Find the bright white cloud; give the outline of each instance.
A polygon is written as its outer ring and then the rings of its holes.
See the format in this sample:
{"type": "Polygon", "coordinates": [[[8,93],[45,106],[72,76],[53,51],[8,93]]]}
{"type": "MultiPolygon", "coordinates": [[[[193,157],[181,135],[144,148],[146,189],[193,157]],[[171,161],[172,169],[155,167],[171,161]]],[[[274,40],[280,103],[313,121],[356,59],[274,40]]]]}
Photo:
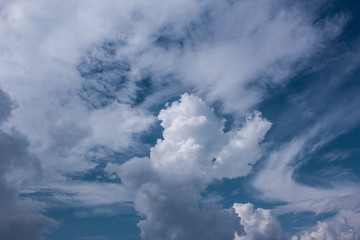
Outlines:
{"type": "Polygon", "coordinates": [[[264,137],[271,125],[268,121],[262,119],[259,113],[247,119],[242,128],[223,133],[224,121],[218,118],[212,109],[207,106],[202,100],[193,95],[183,94],[179,102],[174,102],[167,108],[161,111],[158,117],[164,129],[163,138],[158,140],[155,146],[150,149],[150,158],[134,158],[119,166],[110,163],[106,169],[110,172],[117,172],[126,188],[135,193],[135,209],[146,218],[138,224],[142,231],[142,237],[152,239],[233,239],[235,232],[241,232],[240,223],[233,210],[222,209],[220,205],[204,204],[199,210],[198,201],[202,190],[214,179],[230,178],[245,176],[251,171],[250,163],[255,163],[259,158],[260,147],[259,143],[264,137]],[[248,151],[253,151],[256,153],[247,155],[248,151]],[[230,148],[235,154],[229,154],[230,148]]]}
{"type": "Polygon", "coordinates": [[[254,209],[254,207],[251,203],[243,204],[235,203],[233,207],[238,215],[241,223],[244,227],[244,235],[240,234],[236,234],[234,240],[277,240],[286,239],[282,236],[282,232],[280,223],[271,211],[272,210],[268,210],[260,208],[254,209]]]}

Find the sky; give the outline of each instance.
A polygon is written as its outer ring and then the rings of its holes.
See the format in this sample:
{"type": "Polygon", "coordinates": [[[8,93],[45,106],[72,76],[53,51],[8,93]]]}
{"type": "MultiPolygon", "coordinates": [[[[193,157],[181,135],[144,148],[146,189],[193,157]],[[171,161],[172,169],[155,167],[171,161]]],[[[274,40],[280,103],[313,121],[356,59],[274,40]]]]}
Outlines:
{"type": "Polygon", "coordinates": [[[360,3],[356,0],[312,0],[308,1],[262,0],[132,0],[70,0],[0,0],[0,240],[7,240],[321,240],[360,240],[360,3]]]}

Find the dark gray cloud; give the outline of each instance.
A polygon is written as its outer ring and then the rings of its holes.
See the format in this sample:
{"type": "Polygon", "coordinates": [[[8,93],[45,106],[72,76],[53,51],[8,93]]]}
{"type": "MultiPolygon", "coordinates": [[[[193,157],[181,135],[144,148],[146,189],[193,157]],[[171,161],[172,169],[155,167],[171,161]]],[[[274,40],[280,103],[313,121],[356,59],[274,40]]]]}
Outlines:
{"type": "Polygon", "coordinates": [[[55,226],[55,221],[41,214],[40,215],[41,205],[38,204],[29,200],[19,200],[18,195],[14,187],[7,184],[2,178],[0,181],[0,190],[1,194],[0,201],[0,233],[1,239],[23,240],[26,239],[33,240],[37,240],[42,239],[41,235],[51,227],[55,226]]]}
{"type": "MultiPolygon", "coordinates": [[[[55,221],[41,214],[42,204],[30,200],[22,200],[18,197],[17,186],[21,184],[41,178],[42,171],[39,160],[28,151],[28,141],[24,136],[15,130],[8,133],[0,130],[0,217],[0,233],[1,239],[24,240],[22,239],[36,240],[41,239],[42,234],[50,227],[56,225],[55,221]]],[[[2,120],[4,121],[10,114],[10,101],[8,96],[0,89],[0,106],[2,106],[2,120]]]]}
{"type": "Polygon", "coordinates": [[[9,96],[0,88],[0,110],[1,108],[0,115],[0,125],[4,121],[10,116],[11,110],[11,101],[9,96]]]}
{"type": "Polygon", "coordinates": [[[138,193],[135,203],[138,210],[147,217],[138,223],[138,225],[142,231],[142,235],[143,239],[157,239],[196,240],[216,240],[220,239],[229,240],[233,240],[235,232],[241,234],[243,230],[240,224],[238,217],[232,209],[222,209],[222,205],[212,205],[206,204],[199,207],[197,193],[200,189],[191,189],[193,186],[185,185],[169,185],[159,182],[153,182],[144,185],[138,193]]]}

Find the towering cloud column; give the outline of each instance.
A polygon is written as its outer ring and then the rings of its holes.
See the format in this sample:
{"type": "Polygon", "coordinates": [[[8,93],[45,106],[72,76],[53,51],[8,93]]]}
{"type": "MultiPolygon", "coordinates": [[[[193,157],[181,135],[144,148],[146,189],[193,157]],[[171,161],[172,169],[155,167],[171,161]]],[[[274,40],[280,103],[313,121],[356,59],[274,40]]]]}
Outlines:
{"type": "Polygon", "coordinates": [[[271,126],[270,122],[261,118],[260,112],[248,117],[241,128],[224,133],[224,120],[219,119],[211,108],[196,96],[184,94],[179,101],[174,103],[166,109],[162,110],[158,117],[164,130],[163,139],[159,139],[150,152],[150,157],[132,159],[120,166],[118,174],[127,188],[135,193],[135,209],[145,218],[137,224],[141,229],[143,239],[202,239],[206,240],[233,239],[235,234],[241,235],[243,231],[239,218],[233,209],[223,209],[219,204],[204,204],[200,200],[202,190],[214,179],[233,178],[247,175],[251,169],[251,164],[257,161],[260,155],[259,143],[271,126]]]}

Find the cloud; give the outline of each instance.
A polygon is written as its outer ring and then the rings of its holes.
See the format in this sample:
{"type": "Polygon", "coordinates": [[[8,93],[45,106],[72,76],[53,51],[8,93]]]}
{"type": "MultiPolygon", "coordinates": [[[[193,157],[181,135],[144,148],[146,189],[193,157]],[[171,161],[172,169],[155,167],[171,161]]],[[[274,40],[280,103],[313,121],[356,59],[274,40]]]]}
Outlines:
{"type": "Polygon", "coordinates": [[[282,235],[281,224],[270,210],[260,208],[254,209],[254,206],[250,203],[244,204],[234,203],[233,207],[238,215],[241,223],[244,227],[245,234],[243,235],[236,234],[234,240],[278,240],[285,239],[282,235]]]}
{"type": "Polygon", "coordinates": [[[299,236],[295,236],[290,240],[339,240],[337,239],[346,240],[360,240],[359,234],[355,232],[353,227],[348,222],[347,218],[343,217],[340,215],[332,219],[327,221],[328,222],[323,222],[319,221],[313,231],[304,231],[304,233],[299,236]]]}
{"type": "MultiPolygon", "coordinates": [[[[232,178],[247,176],[262,153],[259,143],[272,125],[257,112],[252,112],[253,107],[263,100],[268,88],[284,84],[292,76],[309,65],[309,59],[340,33],[346,21],[344,14],[319,21],[316,14],[317,9],[302,3],[288,4],[284,1],[199,1],[187,0],[175,1],[157,0],[151,3],[139,0],[127,1],[39,1],[3,1],[0,11],[0,35],[7,36],[0,39],[0,83],[16,105],[10,117],[9,98],[0,92],[0,99],[3,145],[11,138],[24,148],[13,147],[5,154],[13,160],[5,164],[9,172],[2,174],[8,184],[19,186],[19,191],[44,191],[51,189],[58,192],[54,197],[64,202],[91,206],[112,204],[116,201],[129,201],[126,190],[135,194],[135,208],[146,217],[139,225],[145,237],[158,238],[198,239],[204,236],[216,239],[230,239],[235,231],[241,232],[236,213],[216,205],[199,206],[199,196],[206,185],[215,179],[232,178]],[[83,183],[74,180],[70,177],[94,169],[99,161],[110,161],[107,156],[133,148],[144,149],[139,136],[150,129],[156,121],[155,116],[166,101],[175,99],[184,92],[191,92],[196,95],[183,95],[180,101],[161,111],[158,117],[164,130],[163,136],[150,151],[150,157],[132,159],[122,165],[108,164],[106,170],[118,172],[126,189],[115,184],[83,183]],[[219,104],[220,113],[234,113],[235,119],[230,131],[224,133],[224,122],[204,103],[219,104]],[[102,190],[110,191],[105,200],[98,193],[106,194],[102,190]],[[34,181],[34,176],[41,172],[42,178],[34,181]],[[206,230],[205,225],[215,226],[206,230]],[[202,96],[203,101],[194,96],[202,96]],[[106,149],[102,153],[96,149],[106,149]],[[21,158],[32,159],[25,162],[21,158]],[[195,225],[196,221],[204,225],[195,225]]],[[[354,202],[354,186],[322,190],[300,185],[291,179],[295,168],[291,165],[311,137],[303,137],[295,140],[269,155],[269,161],[258,178],[256,185],[263,193],[263,199],[281,199],[304,210],[312,193],[317,201],[326,195],[332,198],[343,197],[354,202]],[[291,190],[294,195],[285,194],[284,190],[291,190]]],[[[329,116],[340,120],[337,114],[329,116]]]]}
{"type": "Polygon", "coordinates": [[[301,239],[322,239],[326,236],[331,239],[346,239],[346,235],[353,237],[350,230],[340,230],[335,228],[336,224],[341,225],[341,219],[345,218],[347,223],[357,233],[360,227],[359,218],[359,183],[356,172],[339,164],[334,167],[328,162],[322,160],[327,159],[331,161],[338,159],[346,159],[352,150],[334,143],[358,127],[359,119],[359,112],[357,107],[359,99],[356,93],[358,89],[357,85],[344,93],[342,88],[343,84],[351,84],[355,79],[353,75],[359,66],[352,53],[345,53],[347,60],[342,71],[323,70],[330,71],[331,79],[321,71],[319,78],[319,86],[310,83],[311,88],[294,95],[288,100],[290,104],[283,113],[276,113],[280,116],[274,119],[274,127],[278,134],[277,136],[271,136],[278,142],[265,155],[265,161],[254,178],[252,184],[258,191],[256,197],[269,202],[282,202],[273,210],[276,214],[308,212],[313,212],[317,215],[324,213],[332,213],[340,216],[336,221],[330,219],[320,223],[316,229],[310,230],[301,239]],[[304,175],[310,175],[300,169],[312,166],[321,170],[311,171],[310,181],[304,181],[304,175]],[[352,217],[342,216],[343,212],[354,212],[352,217]],[[282,134],[288,134],[292,136],[283,138],[282,134]],[[335,147],[328,154],[329,146],[335,147]]]}
{"type": "MultiPolygon", "coordinates": [[[[257,197],[266,201],[273,202],[283,202],[283,204],[276,207],[275,212],[278,214],[293,212],[311,211],[317,214],[325,212],[335,212],[352,209],[358,211],[358,202],[359,192],[358,183],[343,178],[327,181],[329,187],[312,186],[298,182],[294,177],[294,173],[297,166],[294,162],[301,161],[305,154],[310,154],[313,152],[308,149],[307,141],[312,142],[308,139],[295,140],[270,154],[265,165],[257,174],[253,181],[252,185],[259,191],[257,197]]],[[[315,151],[316,147],[311,150],[315,151]]]]}
{"type": "MultiPolygon", "coordinates": [[[[0,190],[1,194],[0,201],[0,234],[3,239],[12,239],[16,240],[25,239],[36,240],[41,239],[42,234],[50,228],[56,225],[56,221],[41,214],[43,207],[40,203],[29,200],[21,200],[18,196],[18,187],[26,182],[35,180],[41,178],[42,171],[39,160],[28,151],[28,141],[24,136],[15,130],[10,133],[6,133],[0,130],[0,190]]],[[[10,115],[10,98],[0,88],[0,104],[4,109],[1,121],[5,121],[10,115]]]]}
{"type": "MultiPolygon", "coordinates": [[[[267,86],[284,82],[293,73],[294,65],[300,66],[326,42],[338,34],[345,21],[341,16],[327,20],[322,24],[315,24],[313,12],[304,10],[301,5],[288,6],[282,0],[269,3],[261,1],[172,1],[158,0],[150,5],[147,1],[79,1],[75,4],[71,1],[31,1],[16,0],[3,2],[0,16],[3,23],[0,27],[0,34],[8,37],[0,39],[1,53],[0,63],[3,67],[0,71],[1,86],[11,97],[17,105],[8,121],[3,125],[3,130],[8,133],[13,127],[28,138],[30,151],[38,157],[43,167],[48,182],[67,181],[69,174],[87,171],[97,166],[87,156],[97,148],[105,148],[115,152],[140,145],[137,137],[150,128],[154,122],[154,115],[164,102],[188,91],[197,93],[210,103],[221,102],[221,111],[234,112],[240,119],[248,115],[253,106],[263,98],[263,91],[267,86]]],[[[219,179],[233,169],[232,176],[244,174],[251,170],[246,164],[235,168],[228,167],[230,163],[218,164],[222,161],[232,161],[231,153],[236,157],[241,132],[237,132],[225,150],[219,155],[215,167],[219,179]]],[[[245,153],[257,155],[257,149],[252,149],[245,153]]],[[[40,191],[42,185],[36,184],[40,191]]]]}
{"type": "Polygon", "coordinates": [[[119,104],[115,103],[105,108],[93,111],[89,120],[92,127],[93,136],[88,141],[95,145],[100,143],[103,145],[115,150],[123,149],[128,147],[134,143],[131,140],[133,134],[141,133],[149,129],[150,126],[155,123],[155,118],[143,109],[133,108],[127,104],[119,104]]]}
{"type": "Polygon", "coordinates": [[[224,133],[224,121],[218,118],[212,109],[207,106],[203,101],[194,95],[184,94],[178,102],[174,102],[167,108],[162,110],[158,116],[164,129],[163,136],[150,151],[150,157],[132,159],[119,166],[110,163],[106,168],[109,172],[117,172],[124,186],[135,193],[134,205],[139,214],[146,218],[138,223],[141,230],[143,238],[156,239],[233,239],[235,232],[242,232],[239,220],[233,209],[223,209],[220,205],[203,203],[199,208],[200,192],[214,179],[231,178],[245,176],[251,171],[249,164],[255,163],[259,158],[260,147],[259,143],[272,125],[257,113],[246,119],[242,128],[224,133]],[[254,154],[246,154],[252,150],[254,154]]]}
{"type": "MultiPolygon", "coordinates": [[[[114,27],[117,18],[121,18],[116,10],[110,16],[107,9],[117,8],[113,4],[118,5],[117,1],[109,1],[104,5],[93,2],[80,2],[74,5],[71,1],[59,3],[52,1],[45,3],[38,1],[29,4],[25,1],[12,1],[3,4],[1,17],[4,22],[0,31],[9,37],[1,40],[1,45],[4,52],[1,62],[4,66],[0,73],[2,77],[1,85],[12,97],[18,106],[13,112],[11,117],[4,127],[5,131],[14,127],[29,138],[31,151],[36,153],[46,170],[52,172],[49,176],[55,176],[65,174],[72,171],[84,171],[93,167],[93,164],[88,164],[85,159],[86,152],[93,147],[103,144],[114,150],[132,145],[133,139],[132,127],[136,127],[135,134],[149,126],[149,118],[142,109],[136,109],[133,113],[130,105],[122,104],[114,104],[105,109],[93,112],[88,110],[78,94],[86,80],[80,76],[77,66],[81,58],[95,43],[102,42],[114,27]],[[107,127],[117,130],[112,131],[113,138],[101,143],[105,139],[101,134],[110,131],[103,127],[99,129],[98,121],[102,114],[107,127]],[[135,121],[139,123],[131,126],[122,126],[135,121]],[[113,139],[123,139],[115,144],[113,139]]],[[[120,8],[126,12],[127,4],[120,8]]]]}
{"type": "Polygon", "coordinates": [[[152,70],[156,76],[172,71],[185,85],[189,85],[208,102],[222,101],[225,112],[233,112],[242,115],[263,99],[263,88],[267,85],[274,85],[285,82],[287,78],[297,71],[295,64],[300,68],[312,54],[318,51],[325,42],[334,37],[340,32],[345,21],[342,15],[323,23],[325,25],[313,25],[311,19],[316,18],[311,11],[303,11],[304,6],[298,5],[288,6],[281,1],[269,3],[262,1],[247,1],[215,2],[209,1],[204,8],[203,14],[193,17],[191,25],[181,21],[157,33],[158,38],[174,42],[173,38],[182,44],[174,44],[166,47],[150,48],[139,56],[140,61],[134,64],[139,69],[144,66],[152,70]]]}
{"type": "Polygon", "coordinates": [[[54,227],[56,225],[56,221],[41,214],[42,206],[41,204],[28,200],[19,200],[17,194],[16,190],[13,186],[9,185],[2,179],[0,181],[0,187],[1,195],[0,202],[0,208],[1,212],[0,217],[0,233],[3,239],[9,239],[19,240],[23,239],[36,240],[42,239],[41,237],[43,233],[48,231],[50,227],[54,227]]]}
{"type": "MultiPolygon", "coordinates": [[[[317,174],[321,177],[321,173],[331,174],[330,178],[325,179],[327,186],[312,186],[299,182],[297,170],[307,164],[317,161],[317,153],[342,135],[351,131],[357,127],[360,119],[360,113],[357,107],[360,100],[357,94],[357,86],[343,94],[342,84],[349,84],[353,81],[352,74],[359,65],[352,56],[349,60],[344,63],[344,69],[335,73],[331,70],[331,79],[325,79],[321,75],[319,80],[321,84],[318,86],[311,83],[312,88],[299,93],[288,100],[288,105],[283,113],[279,113],[279,117],[275,119],[277,123],[275,127],[279,136],[274,136],[281,140],[268,152],[264,164],[253,180],[253,184],[260,192],[259,197],[271,201],[283,201],[290,204],[289,210],[296,211],[295,204],[304,211],[310,210],[319,213],[323,211],[332,211],[336,209],[351,208],[356,206],[356,199],[359,193],[358,188],[358,181],[353,179],[353,174],[340,175],[347,172],[344,168],[334,172],[329,166],[325,166],[317,174]],[[278,128],[290,129],[294,126],[300,130],[290,130],[295,133],[281,142],[283,131],[278,128]],[[340,203],[345,199],[352,203],[347,207],[340,203]]],[[[340,148],[329,153],[325,154],[323,158],[333,159],[346,157],[345,149],[340,148]]],[[[283,205],[278,209],[286,209],[283,205]]]]}
{"type": "MultiPolygon", "coordinates": [[[[233,206],[240,219],[241,224],[244,228],[244,234],[236,234],[234,240],[281,240],[290,239],[289,234],[282,233],[281,225],[279,221],[272,210],[269,210],[260,208],[254,209],[254,206],[250,203],[243,204],[235,203],[233,206]]],[[[291,238],[291,240],[356,240],[360,239],[358,234],[352,225],[348,221],[349,218],[354,218],[358,219],[359,215],[356,213],[352,213],[343,211],[331,218],[324,221],[318,221],[317,225],[306,229],[291,238]]]]}
{"type": "Polygon", "coordinates": [[[51,202],[55,200],[55,204],[60,205],[67,204],[68,206],[83,207],[104,207],[120,203],[129,203],[133,198],[124,188],[123,186],[118,184],[112,183],[98,183],[74,182],[76,181],[68,183],[68,185],[61,184],[57,185],[49,185],[48,191],[49,190],[55,191],[53,196],[47,200],[51,202]]]}

